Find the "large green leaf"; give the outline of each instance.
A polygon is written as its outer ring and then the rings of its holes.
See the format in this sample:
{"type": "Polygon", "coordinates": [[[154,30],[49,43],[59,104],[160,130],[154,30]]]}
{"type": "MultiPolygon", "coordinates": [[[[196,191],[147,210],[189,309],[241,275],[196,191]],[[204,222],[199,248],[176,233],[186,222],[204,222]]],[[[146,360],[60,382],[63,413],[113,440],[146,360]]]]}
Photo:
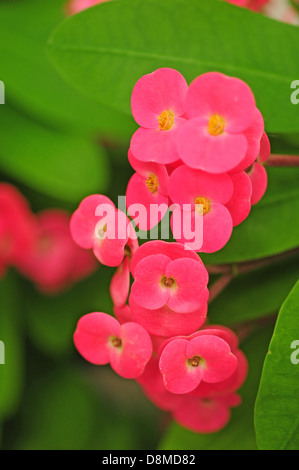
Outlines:
{"type": "Polygon", "coordinates": [[[133,128],[133,120],[104,106],[100,106],[92,100],[84,97],[65,82],[54,69],[47,56],[45,49],[45,45],[49,35],[53,28],[66,18],[65,7],[67,0],[19,0],[11,1],[0,1],[0,45],[1,65],[0,78],[6,85],[7,102],[13,102],[37,118],[53,125],[75,130],[81,133],[95,133],[125,139],[129,137],[133,128]]]}
{"type": "Polygon", "coordinates": [[[285,261],[273,262],[261,269],[239,275],[226,287],[224,291],[213,300],[209,306],[208,316],[211,323],[230,325],[259,318],[273,313],[277,313],[283,301],[299,276],[299,256],[287,257],[285,261]]]}
{"type": "Polygon", "coordinates": [[[17,280],[11,271],[4,278],[0,280],[0,339],[4,345],[4,356],[5,364],[2,363],[2,355],[1,353],[0,374],[0,420],[9,416],[16,411],[19,402],[23,388],[24,372],[23,367],[24,365],[23,360],[24,354],[22,336],[22,319],[19,302],[17,280]]]}
{"type": "Polygon", "coordinates": [[[178,424],[174,423],[170,426],[160,444],[160,448],[166,450],[255,450],[256,446],[253,417],[254,404],[262,369],[263,359],[273,328],[268,326],[267,328],[260,329],[253,334],[242,344],[241,348],[245,353],[249,363],[249,372],[246,381],[241,390],[242,404],[238,407],[232,410],[232,415],[231,420],[227,426],[219,432],[210,434],[197,434],[182,428],[178,424]]]}
{"type": "Polygon", "coordinates": [[[76,85],[89,96],[115,108],[130,113],[130,95],[135,82],[143,75],[161,67],[172,67],[183,73],[189,82],[203,72],[215,70],[243,79],[251,86],[266,122],[266,127],[269,132],[288,132],[297,131],[299,122],[298,110],[291,102],[291,82],[299,77],[299,63],[294,59],[298,56],[299,32],[297,28],[236,7],[217,0],[188,1],[184,0],[125,0],[106,3],[84,12],[67,20],[56,28],[49,40],[49,50],[54,62],[64,77],[76,85]]]}
{"type": "Polygon", "coordinates": [[[276,168],[267,168],[269,179],[267,191],[264,197],[257,205],[253,206],[248,218],[238,226],[234,228],[231,238],[225,247],[218,252],[206,255],[202,255],[202,259],[208,264],[230,263],[239,262],[271,256],[298,247],[299,235],[299,220],[298,216],[299,210],[299,168],[276,168]]]}
{"type": "Polygon", "coordinates": [[[255,409],[255,421],[257,442],[260,449],[271,450],[299,450],[299,404],[298,398],[299,394],[299,363],[298,359],[299,337],[298,319],[299,305],[299,283],[298,281],[281,308],[265,362],[255,409]]]}
{"type": "Polygon", "coordinates": [[[41,192],[57,198],[75,202],[93,192],[106,191],[108,180],[108,172],[105,152],[100,146],[83,138],[70,135],[49,129],[27,118],[6,105],[0,107],[0,167],[5,173],[14,178],[41,192]]]}

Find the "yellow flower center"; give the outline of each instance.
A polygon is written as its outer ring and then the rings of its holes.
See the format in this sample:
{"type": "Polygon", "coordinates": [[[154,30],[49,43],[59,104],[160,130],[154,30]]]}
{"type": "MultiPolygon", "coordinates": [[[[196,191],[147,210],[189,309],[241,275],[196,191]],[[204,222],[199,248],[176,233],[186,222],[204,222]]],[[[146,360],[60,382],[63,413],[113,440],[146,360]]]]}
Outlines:
{"type": "Polygon", "coordinates": [[[195,200],[195,208],[197,212],[201,215],[204,215],[210,211],[211,207],[211,205],[210,200],[204,197],[200,196],[198,196],[195,200]]]}
{"type": "Polygon", "coordinates": [[[174,123],[174,114],[170,111],[168,111],[164,110],[158,118],[159,126],[160,130],[170,130],[172,127],[174,123]]]}
{"type": "Polygon", "coordinates": [[[158,190],[159,184],[158,177],[154,174],[150,174],[145,182],[145,183],[148,189],[151,193],[156,193],[158,190]]]}
{"type": "Polygon", "coordinates": [[[188,365],[192,367],[195,367],[204,366],[205,362],[204,359],[198,356],[195,356],[193,357],[187,361],[188,365]]]}
{"type": "Polygon", "coordinates": [[[225,125],[225,121],[222,117],[217,114],[214,114],[210,119],[208,125],[208,130],[211,135],[216,136],[220,135],[221,134],[224,132],[225,125]]]}
{"type": "Polygon", "coordinates": [[[113,337],[111,337],[111,343],[113,346],[114,347],[118,348],[122,347],[122,340],[119,338],[115,336],[113,337]]]}
{"type": "Polygon", "coordinates": [[[175,288],[176,286],[176,281],[172,278],[168,278],[165,276],[163,276],[162,280],[161,278],[161,283],[164,287],[171,288],[175,288]]]}
{"type": "Polygon", "coordinates": [[[96,227],[95,232],[95,237],[99,240],[103,240],[105,237],[107,230],[107,223],[104,225],[100,225],[96,227]]]}

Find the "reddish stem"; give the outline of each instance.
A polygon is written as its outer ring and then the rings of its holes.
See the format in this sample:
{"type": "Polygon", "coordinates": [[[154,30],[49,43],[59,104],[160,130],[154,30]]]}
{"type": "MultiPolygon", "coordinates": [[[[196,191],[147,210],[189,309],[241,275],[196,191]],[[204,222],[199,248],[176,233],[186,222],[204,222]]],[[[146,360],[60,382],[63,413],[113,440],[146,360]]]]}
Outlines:
{"type": "Polygon", "coordinates": [[[271,154],[269,158],[264,162],[265,165],[270,166],[281,166],[285,167],[299,166],[299,156],[289,155],[282,155],[274,154],[276,155],[271,154]]]}

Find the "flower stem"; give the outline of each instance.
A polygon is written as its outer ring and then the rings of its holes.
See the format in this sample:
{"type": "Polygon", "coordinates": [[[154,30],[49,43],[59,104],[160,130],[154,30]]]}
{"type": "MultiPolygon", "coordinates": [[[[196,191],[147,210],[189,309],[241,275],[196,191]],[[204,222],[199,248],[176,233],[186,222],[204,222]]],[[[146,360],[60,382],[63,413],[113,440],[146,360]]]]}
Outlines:
{"type": "Polygon", "coordinates": [[[276,155],[271,154],[270,157],[263,163],[267,166],[276,166],[281,167],[279,166],[288,167],[299,166],[299,156],[291,155],[282,155],[274,154],[276,155]]]}

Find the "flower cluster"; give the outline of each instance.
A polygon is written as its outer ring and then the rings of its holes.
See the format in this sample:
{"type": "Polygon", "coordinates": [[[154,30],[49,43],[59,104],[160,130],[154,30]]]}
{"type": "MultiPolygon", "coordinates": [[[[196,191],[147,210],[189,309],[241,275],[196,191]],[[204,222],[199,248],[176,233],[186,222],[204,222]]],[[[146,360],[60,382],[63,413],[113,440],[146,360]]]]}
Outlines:
{"type": "Polygon", "coordinates": [[[174,238],[195,250],[208,253],[220,250],[229,240],[233,227],[243,222],[250,212],[251,206],[259,201],[265,192],[267,184],[267,175],[263,165],[270,153],[269,141],[264,131],[264,124],[262,116],[256,105],[253,93],[246,83],[237,78],[227,76],[217,72],[211,72],[200,75],[188,86],[185,79],[177,70],[162,68],[140,78],[135,85],[132,94],[132,113],[139,127],[132,137],[129,153],[129,160],[135,172],[129,182],[126,197],[129,215],[134,219],[134,203],[141,202],[148,208],[151,203],[161,207],[160,217],[155,220],[139,216],[136,224],[142,230],[148,230],[162,219],[170,205],[173,209],[171,224],[174,238]],[[191,220],[192,233],[196,224],[196,219],[202,218],[203,238],[197,243],[187,237],[182,229],[186,212],[191,220]]]}
{"type": "Polygon", "coordinates": [[[269,141],[264,131],[263,119],[249,86],[239,79],[214,72],[202,74],[189,85],[177,70],[162,68],[140,78],[133,88],[131,104],[133,115],[139,127],[132,137],[128,157],[134,173],[128,184],[126,194],[127,214],[117,209],[111,200],[103,195],[97,194],[86,197],[71,217],[70,228],[73,239],[83,249],[91,250],[101,264],[117,268],[111,279],[110,290],[114,316],[101,312],[88,313],[80,319],[74,334],[74,343],[79,353],[89,362],[99,365],[108,364],[122,377],[136,380],[150,400],[159,407],[170,412],[181,425],[196,432],[215,432],[227,424],[232,407],[239,405],[240,397],[237,392],[247,376],[247,360],[239,348],[238,339],[233,331],[222,326],[208,324],[209,274],[197,252],[212,252],[221,249],[231,236],[232,227],[240,223],[248,216],[251,206],[260,200],[267,186],[267,177],[263,164],[270,154],[269,141]],[[139,245],[134,225],[145,231],[152,229],[163,217],[171,204],[174,205],[171,225],[176,242],[152,240],[139,245]],[[187,210],[192,223],[196,228],[196,217],[203,217],[203,244],[192,250],[186,237],[177,235],[178,219],[187,210]],[[154,221],[150,216],[153,205],[160,208],[154,221]],[[136,218],[136,207],[148,209],[136,218]]]}
{"type": "Polygon", "coordinates": [[[91,255],[78,247],[71,238],[69,231],[70,215],[65,211],[58,209],[47,209],[37,214],[33,214],[26,200],[13,185],[6,183],[0,183],[0,276],[4,274],[7,267],[12,266],[25,276],[35,283],[38,289],[46,293],[55,293],[70,286],[75,282],[92,273],[97,267],[95,260],[91,255]]]}

